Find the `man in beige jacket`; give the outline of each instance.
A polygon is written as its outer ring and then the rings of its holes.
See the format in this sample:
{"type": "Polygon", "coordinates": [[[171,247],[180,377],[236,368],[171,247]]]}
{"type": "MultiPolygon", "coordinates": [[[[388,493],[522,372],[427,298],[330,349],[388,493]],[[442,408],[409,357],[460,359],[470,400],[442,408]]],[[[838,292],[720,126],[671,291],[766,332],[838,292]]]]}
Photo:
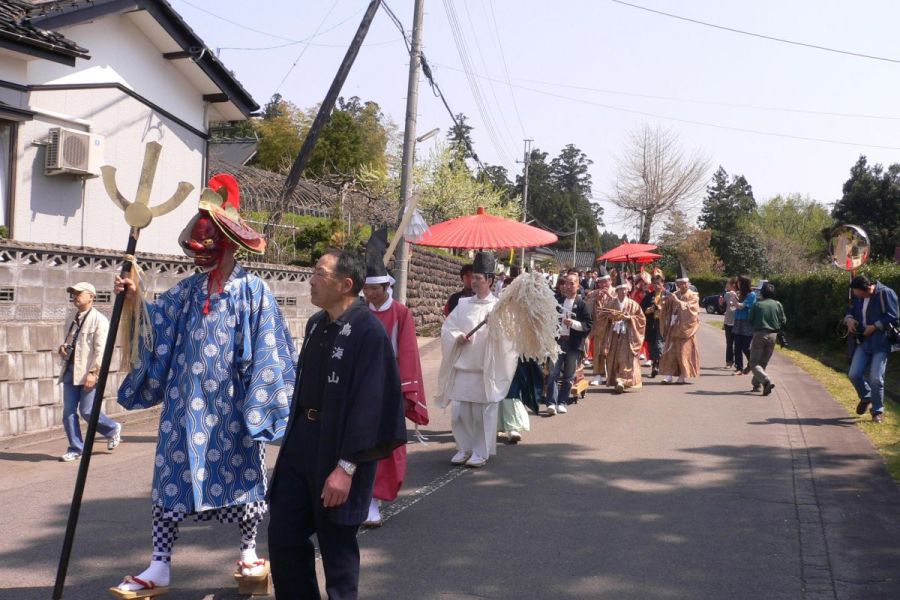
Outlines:
{"type": "MultiPolygon", "coordinates": [[[[58,350],[59,355],[62,360],[59,382],[63,384],[63,423],[69,444],[67,452],[60,457],[60,461],[71,462],[80,459],[83,449],[83,441],[78,414],[87,421],[90,416],[103,353],[109,329],[109,320],[92,306],[97,293],[93,284],[81,282],[67,288],[77,312],[68,326],[65,340],[58,350]]],[[[111,452],[120,444],[122,425],[112,420],[101,411],[98,423],[97,431],[108,439],[107,448],[111,452]]]]}

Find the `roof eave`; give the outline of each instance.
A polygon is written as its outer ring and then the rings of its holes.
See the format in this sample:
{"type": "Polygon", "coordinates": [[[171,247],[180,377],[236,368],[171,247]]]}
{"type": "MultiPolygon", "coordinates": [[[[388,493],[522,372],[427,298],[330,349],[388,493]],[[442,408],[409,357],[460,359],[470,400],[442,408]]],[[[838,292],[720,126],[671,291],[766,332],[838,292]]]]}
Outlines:
{"type": "Polygon", "coordinates": [[[168,2],[161,0],[97,0],[86,6],[69,8],[45,15],[36,15],[30,19],[31,23],[47,29],[74,25],[113,14],[142,10],[146,10],[175,41],[181,47],[186,51],[202,46],[206,51],[193,61],[228,98],[245,117],[250,118],[260,106],[197,35],[168,2]]]}
{"type": "Polygon", "coordinates": [[[50,45],[41,44],[31,40],[23,39],[11,39],[0,34],[0,47],[16,52],[59,63],[69,66],[74,66],[77,58],[83,58],[90,59],[89,55],[74,54],[50,45]]]}

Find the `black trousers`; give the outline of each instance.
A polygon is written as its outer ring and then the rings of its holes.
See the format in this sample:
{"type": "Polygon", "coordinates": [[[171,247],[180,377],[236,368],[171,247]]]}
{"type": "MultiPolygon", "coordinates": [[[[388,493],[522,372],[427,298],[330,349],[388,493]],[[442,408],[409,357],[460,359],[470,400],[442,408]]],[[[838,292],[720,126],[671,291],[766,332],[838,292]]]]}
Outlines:
{"type": "Polygon", "coordinates": [[[726,364],[731,365],[734,363],[735,342],[735,337],[733,333],[733,325],[724,324],[724,328],[726,341],[726,364]]]}
{"type": "Polygon", "coordinates": [[[310,422],[301,414],[292,434],[282,447],[270,496],[270,514],[268,532],[271,570],[277,600],[320,600],[315,564],[315,548],[310,536],[316,533],[325,573],[327,596],[329,600],[357,600],[358,593],[360,556],[357,536],[358,526],[340,525],[330,521],[322,504],[321,491],[316,483],[316,458],[319,435],[318,423],[310,422]]]}

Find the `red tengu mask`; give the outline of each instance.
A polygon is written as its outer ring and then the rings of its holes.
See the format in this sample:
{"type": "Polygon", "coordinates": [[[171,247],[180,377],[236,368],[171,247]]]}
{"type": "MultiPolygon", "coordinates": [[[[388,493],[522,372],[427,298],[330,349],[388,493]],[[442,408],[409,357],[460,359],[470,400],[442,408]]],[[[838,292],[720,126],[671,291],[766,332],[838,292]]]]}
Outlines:
{"type": "Polygon", "coordinates": [[[230,243],[214,222],[211,217],[201,212],[192,221],[180,236],[179,242],[185,253],[194,259],[195,265],[204,269],[214,268],[220,262],[226,248],[230,243]]]}

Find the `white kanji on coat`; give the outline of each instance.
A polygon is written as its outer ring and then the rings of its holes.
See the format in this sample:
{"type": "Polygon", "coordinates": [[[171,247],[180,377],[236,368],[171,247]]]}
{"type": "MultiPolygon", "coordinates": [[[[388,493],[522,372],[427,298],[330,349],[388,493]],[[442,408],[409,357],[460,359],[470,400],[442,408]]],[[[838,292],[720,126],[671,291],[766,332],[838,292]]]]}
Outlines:
{"type": "Polygon", "coordinates": [[[339,360],[342,359],[344,352],[344,348],[342,347],[334,347],[332,353],[331,358],[339,360]]]}

